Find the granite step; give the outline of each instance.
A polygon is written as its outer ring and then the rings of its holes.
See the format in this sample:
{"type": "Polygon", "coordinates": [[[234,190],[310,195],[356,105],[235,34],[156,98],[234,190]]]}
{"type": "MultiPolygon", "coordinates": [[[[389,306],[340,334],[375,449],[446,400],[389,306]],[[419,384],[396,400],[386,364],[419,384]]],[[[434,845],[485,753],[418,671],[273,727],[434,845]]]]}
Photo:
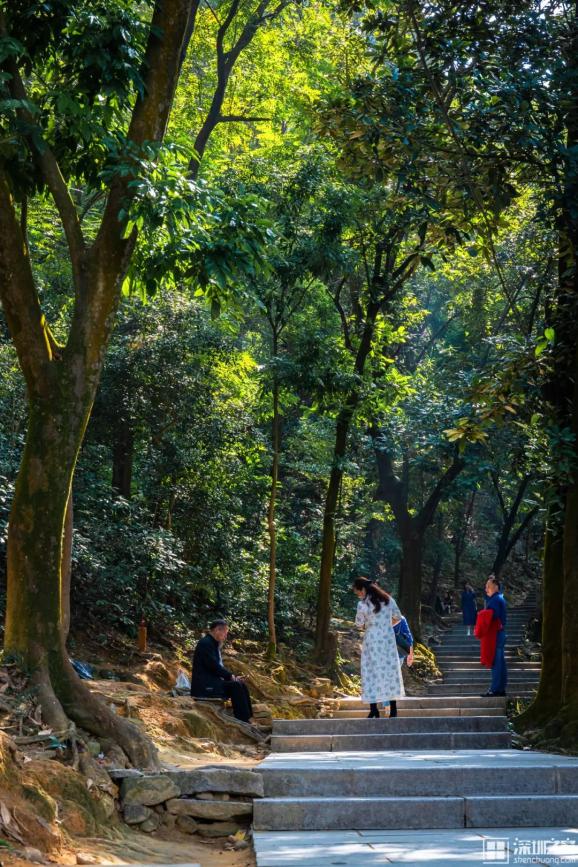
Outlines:
{"type": "MultiPolygon", "coordinates": [[[[440,668],[445,682],[460,681],[467,681],[474,682],[485,678],[489,669],[479,667],[478,669],[446,669],[440,668]]],[[[526,681],[530,682],[539,681],[540,677],[540,670],[513,670],[508,669],[508,681],[516,683],[526,681]]]]}
{"type": "MultiPolygon", "coordinates": [[[[449,697],[455,695],[456,691],[466,696],[476,696],[483,697],[485,690],[480,689],[480,684],[475,685],[469,684],[462,685],[453,683],[445,685],[440,683],[439,685],[431,686],[427,688],[428,695],[442,698],[447,696],[449,697]]],[[[524,684],[520,685],[514,684],[508,684],[507,697],[532,698],[537,688],[537,684],[524,684]]],[[[487,683],[489,689],[490,678],[489,677],[487,683]]]]}
{"type": "Polygon", "coordinates": [[[272,735],[325,735],[384,734],[473,731],[482,732],[490,731],[494,732],[507,731],[507,716],[482,716],[446,717],[423,717],[364,719],[317,719],[273,720],[272,735]]]}
{"type": "MultiPolygon", "coordinates": [[[[507,699],[497,696],[480,698],[471,696],[465,696],[454,693],[450,701],[448,697],[440,698],[425,695],[419,696],[407,696],[397,701],[398,711],[405,709],[427,709],[439,707],[478,707],[482,706],[486,708],[492,707],[505,708],[507,699]]],[[[339,708],[343,710],[363,708],[368,708],[367,704],[358,697],[341,697],[339,708]]]]}
{"type": "Polygon", "coordinates": [[[578,823],[578,795],[539,795],[477,796],[467,797],[430,797],[424,802],[423,798],[377,797],[351,798],[294,798],[264,799],[255,803],[254,824],[255,831],[274,830],[282,831],[303,830],[337,830],[469,828],[512,826],[517,827],[546,827],[562,824],[572,827],[578,823]]]}
{"type": "Polygon", "coordinates": [[[474,750],[441,751],[432,748],[428,752],[326,753],[271,754],[260,766],[264,782],[265,798],[254,803],[254,825],[257,830],[316,830],[463,827],[542,827],[560,824],[569,827],[578,823],[578,758],[504,749],[498,759],[494,751],[474,750]]]}
{"type": "MultiPolygon", "coordinates": [[[[433,717],[458,717],[503,716],[503,708],[497,707],[449,707],[423,708],[398,708],[398,719],[433,717]]],[[[358,709],[346,710],[337,710],[333,712],[332,719],[367,719],[368,705],[358,709]]],[[[382,711],[382,713],[387,713],[387,711],[382,711]]]]}
{"type": "MultiPolygon", "coordinates": [[[[438,660],[437,663],[440,670],[445,668],[449,671],[459,673],[460,671],[469,672],[482,671],[486,668],[482,666],[479,659],[469,661],[462,659],[458,661],[451,661],[447,662],[438,660]]],[[[514,673],[524,672],[535,673],[541,671],[541,665],[527,667],[524,663],[519,663],[514,660],[510,661],[506,660],[508,671],[514,673]]]]}
{"type": "Polygon", "coordinates": [[[416,797],[530,794],[553,795],[578,795],[578,758],[531,751],[503,750],[497,758],[493,751],[475,750],[442,751],[433,749],[426,753],[386,752],[272,754],[260,764],[259,770],[263,777],[265,798],[290,797],[337,797],[366,797],[383,796],[416,797]]]}
{"type": "Polygon", "coordinates": [[[495,731],[468,731],[389,733],[385,734],[329,734],[279,735],[271,737],[271,752],[283,753],[364,751],[368,752],[381,751],[426,751],[433,750],[490,749],[499,750],[511,748],[511,734],[499,728],[495,731]]]}

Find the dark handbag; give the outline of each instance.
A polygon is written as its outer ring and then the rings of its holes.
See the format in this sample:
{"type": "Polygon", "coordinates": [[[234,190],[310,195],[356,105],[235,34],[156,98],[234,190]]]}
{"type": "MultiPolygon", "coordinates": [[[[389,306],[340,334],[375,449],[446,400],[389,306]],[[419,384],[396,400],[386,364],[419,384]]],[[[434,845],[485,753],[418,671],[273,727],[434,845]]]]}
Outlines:
{"type": "Polygon", "coordinates": [[[398,649],[404,653],[404,655],[408,655],[411,649],[411,645],[403,635],[395,633],[396,642],[398,649]]]}

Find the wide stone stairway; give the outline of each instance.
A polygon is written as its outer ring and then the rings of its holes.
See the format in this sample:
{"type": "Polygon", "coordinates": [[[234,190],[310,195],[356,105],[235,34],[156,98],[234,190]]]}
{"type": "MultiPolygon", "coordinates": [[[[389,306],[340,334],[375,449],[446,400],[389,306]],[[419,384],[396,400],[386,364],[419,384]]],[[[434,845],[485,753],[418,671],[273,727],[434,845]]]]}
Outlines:
{"type": "MultiPolygon", "coordinates": [[[[357,699],[343,699],[331,719],[274,721],[271,755],[259,766],[263,776],[265,797],[254,804],[255,847],[258,867],[401,864],[462,865],[489,862],[514,863],[517,849],[541,855],[531,863],[552,863],[546,856],[551,851],[567,863],[578,862],[578,758],[512,749],[505,698],[481,696],[489,684],[489,673],[478,666],[479,641],[466,637],[462,626],[448,631],[440,653],[444,681],[431,687],[432,695],[409,697],[398,702],[398,718],[366,719],[368,709],[357,699]],[[494,857],[498,847],[503,857],[494,857]]],[[[528,610],[512,610],[508,653],[513,664],[528,610]]],[[[527,695],[536,683],[538,672],[530,677],[524,669],[523,679],[513,681],[513,694],[527,695]]]]}

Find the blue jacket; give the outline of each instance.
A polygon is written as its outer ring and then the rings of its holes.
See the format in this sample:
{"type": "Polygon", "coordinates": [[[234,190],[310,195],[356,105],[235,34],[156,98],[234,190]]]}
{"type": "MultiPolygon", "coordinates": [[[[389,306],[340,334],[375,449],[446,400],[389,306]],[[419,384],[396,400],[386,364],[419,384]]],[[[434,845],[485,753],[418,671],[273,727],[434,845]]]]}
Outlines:
{"type": "MultiPolygon", "coordinates": [[[[413,636],[406,618],[402,616],[401,620],[393,626],[395,635],[401,635],[409,644],[413,646],[414,642],[413,636]]],[[[398,646],[398,654],[401,659],[405,658],[406,654],[398,646]]]]}
{"type": "Polygon", "coordinates": [[[487,598],[486,608],[493,610],[493,618],[499,618],[505,631],[507,622],[507,606],[503,595],[500,591],[487,598]]]}

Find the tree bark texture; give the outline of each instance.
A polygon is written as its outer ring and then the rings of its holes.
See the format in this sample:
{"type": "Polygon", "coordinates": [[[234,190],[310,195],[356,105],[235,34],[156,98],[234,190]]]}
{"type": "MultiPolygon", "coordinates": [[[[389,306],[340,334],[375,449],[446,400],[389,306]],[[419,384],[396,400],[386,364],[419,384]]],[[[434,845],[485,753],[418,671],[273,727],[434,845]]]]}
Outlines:
{"type": "MultiPolygon", "coordinates": [[[[68,624],[69,549],[72,525],[72,482],[78,454],[92,407],[120,295],[120,289],[135,241],[124,237],[124,228],[118,217],[120,208],[130,194],[129,176],[113,180],[95,243],[87,247],[74,204],[54,156],[47,147],[38,156],[46,182],[60,214],[69,246],[75,292],[75,304],[66,348],[57,351],[40,306],[29,255],[16,214],[6,167],[0,165],[0,297],[27,386],[29,406],[28,431],[11,510],[8,533],[8,590],[4,649],[20,658],[37,690],[45,722],[60,731],[67,728],[69,719],[100,737],[110,737],[118,743],[137,766],[157,766],[156,748],[134,724],[111,713],[105,703],[92,694],[72,669],[65,646],[68,624]]],[[[163,138],[172,103],[192,7],[190,0],[158,0],[154,8],[144,65],[145,93],[136,100],[127,136],[135,145],[163,138]]],[[[23,86],[15,66],[10,79],[18,97],[23,86]]]]}

